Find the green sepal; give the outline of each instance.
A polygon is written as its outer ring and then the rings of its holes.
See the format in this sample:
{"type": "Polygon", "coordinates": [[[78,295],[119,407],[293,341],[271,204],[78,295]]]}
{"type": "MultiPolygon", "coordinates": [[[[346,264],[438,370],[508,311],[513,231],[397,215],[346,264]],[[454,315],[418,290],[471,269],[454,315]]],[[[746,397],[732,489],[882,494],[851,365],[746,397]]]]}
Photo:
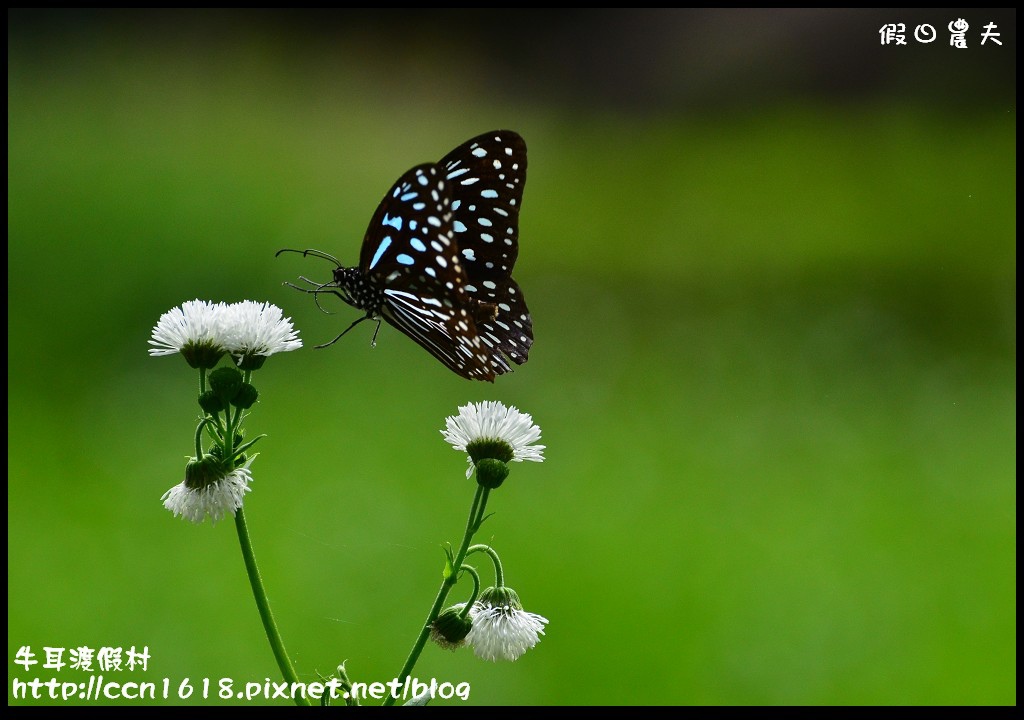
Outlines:
{"type": "Polygon", "coordinates": [[[213,454],[205,454],[201,459],[193,458],[187,463],[185,471],[185,486],[193,490],[199,490],[219,481],[225,477],[224,466],[222,459],[213,454]]]}
{"type": "Polygon", "coordinates": [[[245,371],[253,371],[258,370],[262,367],[269,356],[257,354],[244,354],[240,357],[234,357],[232,358],[239,369],[245,371]]]}
{"type": "Polygon", "coordinates": [[[446,557],[445,564],[442,574],[442,579],[447,580],[454,574],[454,555],[450,546],[444,547],[444,552],[446,557]]]}
{"type": "Polygon", "coordinates": [[[468,444],[466,450],[469,455],[476,465],[483,459],[495,459],[506,463],[512,460],[514,456],[514,451],[511,445],[505,441],[500,439],[480,439],[472,441],[468,444]]]}
{"type": "Polygon", "coordinates": [[[476,462],[476,476],[478,484],[488,489],[496,489],[502,484],[509,474],[509,469],[506,462],[492,458],[484,458],[476,462]]]}
{"type": "Polygon", "coordinates": [[[481,592],[478,598],[479,602],[492,607],[510,607],[516,610],[523,610],[518,594],[509,587],[503,586],[501,587],[490,587],[481,592]]]}
{"type": "Polygon", "coordinates": [[[191,368],[209,370],[215,367],[226,352],[225,348],[208,340],[194,342],[189,342],[179,351],[191,368]]]}

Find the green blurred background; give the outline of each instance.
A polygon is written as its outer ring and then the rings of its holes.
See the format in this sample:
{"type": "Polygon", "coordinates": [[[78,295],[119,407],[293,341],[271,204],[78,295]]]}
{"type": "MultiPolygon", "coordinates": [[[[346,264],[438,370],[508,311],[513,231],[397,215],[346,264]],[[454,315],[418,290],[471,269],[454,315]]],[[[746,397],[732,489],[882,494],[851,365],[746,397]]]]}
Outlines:
{"type": "Polygon", "coordinates": [[[238,682],[278,677],[245,578],[232,522],[191,526],[162,509],[159,496],[180,480],[195,428],[195,376],[178,358],[148,358],[147,339],[160,314],[188,299],[273,301],[297,324],[306,347],[275,358],[256,377],[262,395],[248,430],[265,434],[245,512],[276,615],[300,676],[308,681],[346,659],[354,680],[385,680],[396,675],[439,584],[443,543],[459,541],[472,493],[462,458],[441,440],[445,417],[469,401],[496,399],[530,412],[543,431],[547,462],[519,465],[493,499],[482,537],[497,547],[526,608],[551,619],[546,638],[516,663],[493,664],[428,646],[414,675],[472,684],[470,704],[1016,704],[1016,162],[1015,11],[882,11],[8,12],[8,699],[14,678],[86,680],[85,672],[25,671],[12,662],[19,647],[149,646],[149,670],[130,679],[232,678],[238,682]],[[374,206],[401,173],[495,127],[520,131],[531,152],[516,273],[536,322],[530,363],[492,385],[463,381],[386,325],[374,350],[365,324],[328,350],[313,351],[358,316],[338,302],[332,317],[281,284],[302,274],[327,280],[329,263],[273,254],[282,247],[320,247],[352,265],[374,206]],[[878,29],[887,22],[932,23],[940,32],[933,45],[881,46],[878,29]],[[960,16],[971,24],[966,51],[949,47],[946,24],[960,16]],[[996,22],[1004,45],[978,44],[985,23],[996,22]]]}

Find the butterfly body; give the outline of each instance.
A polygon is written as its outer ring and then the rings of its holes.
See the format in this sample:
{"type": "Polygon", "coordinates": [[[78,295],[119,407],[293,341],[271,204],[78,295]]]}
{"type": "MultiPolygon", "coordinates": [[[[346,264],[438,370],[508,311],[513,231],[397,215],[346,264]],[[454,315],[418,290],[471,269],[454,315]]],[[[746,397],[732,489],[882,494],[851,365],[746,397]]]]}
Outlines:
{"type": "Polygon", "coordinates": [[[519,135],[510,131],[493,131],[467,141],[437,162],[411,168],[395,183],[376,209],[364,236],[358,267],[336,267],[332,282],[316,286],[308,292],[332,292],[365,315],[359,319],[382,319],[408,336],[453,371],[468,379],[493,381],[495,376],[512,371],[509,362],[526,363],[533,340],[532,320],[519,286],[511,276],[518,253],[518,217],[525,183],[526,145],[519,135]]]}

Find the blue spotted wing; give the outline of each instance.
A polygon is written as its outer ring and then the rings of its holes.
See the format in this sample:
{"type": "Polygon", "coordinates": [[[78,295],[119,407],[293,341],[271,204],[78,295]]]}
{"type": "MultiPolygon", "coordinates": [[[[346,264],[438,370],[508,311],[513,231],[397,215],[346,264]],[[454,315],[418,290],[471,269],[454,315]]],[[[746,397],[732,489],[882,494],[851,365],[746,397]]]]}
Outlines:
{"type": "Polygon", "coordinates": [[[511,370],[503,355],[519,365],[526,362],[533,339],[532,320],[521,290],[511,276],[518,254],[519,215],[526,179],[526,144],[519,135],[510,131],[497,131],[474,138],[448,154],[439,163],[450,185],[453,230],[466,273],[465,291],[478,302],[496,305],[496,317],[477,321],[479,338],[489,350],[491,367],[498,374],[511,370]]]}
{"type": "Polygon", "coordinates": [[[351,305],[367,313],[363,319],[381,318],[403,332],[454,372],[468,379],[493,381],[494,377],[511,371],[509,360],[516,364],[526,363],[533,340],[532,320],[521,291],[511,275],[518,253],[518,221],[526,175],[526,145],[518,133],[497,130],[466,141],[437,163],[417,166],[405,173],[386,195],[373,215],[363,241],[358,268],[336,268],[333,282],[314,291],[333,291],[351,305]]]}

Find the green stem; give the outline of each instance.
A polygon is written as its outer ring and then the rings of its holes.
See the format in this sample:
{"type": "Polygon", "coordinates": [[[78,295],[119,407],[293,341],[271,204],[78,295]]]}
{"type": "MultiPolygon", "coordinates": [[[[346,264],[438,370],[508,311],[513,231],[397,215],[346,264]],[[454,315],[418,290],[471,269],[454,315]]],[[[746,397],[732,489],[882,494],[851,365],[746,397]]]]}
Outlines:
{"type": "Polygon", "coordinates": [[[474,584],[474,588],[459,617],[465,618],[469,613],[476,601],[480,593],[481,588],[479,575],[475,569],[469,565],[463,565],[462,570],[470,574],[474,584]]]}
{"type": "MultiPolygon", "coordinates": [[[[227,413],[230,422],[233,427],[238,427],[241,423],[241,415],[243,411],[239,406],[232,409],[229,405],[227,413]]],[[[246,370],[243,375],[243,383],[248,384],[251,376],[251,370],[246,370]]]]}
{"type": "Polygon", "coordinates": [[[232,409],[230,405],[223,410],[224,418],[224,422],[222,431],[223,451],[225,458],[233,458],[234,439],[236,426],[232,409]]]}
{"type": "MultiPolygon", "coordinates": [[[[244,411],[239,407],[233,407],[230,405],[224,410],[225,420],[224,438],[226,446],[224,448],[225,457],[235,458],[237,450],[234,446],[235,444],[235,436],[242,423],[244,411]]],[[[245,370],[243,374],[243,383],[249,383],[252,372],[251,370],[245,370]]]]}
{"type": "MultiPolygon", "coordinates": [[[[455,584],[472,539],[481,522],[488,494],[488,490],[478,484],[471,508],[463,541],[451,567],[450,574],[444,579],[426,620],[398,677],[399,685],[404,686],[405,681],[410,675],[427,641],[432,624],[439,614],[450,591],[455,584]]],[[[382,703],[383,706],[392,706],[398,699],[394,693],[389,693],[382,703]]]]}
{"type": "Polygon", "coordinates": [[[197,427],[195,438],[196,459],[198,461],[203,459],[202,445],[201,441],[202,431],[209,421],[208,417],[202,420],[197,427]]]}
{"type": "MultiPolygon", "coordinates": [[[[269,641],[281,672],[287,682],[291,685],[298,683],[298,678],[288,656],[271,611],[269,603],[255,559],[242,508],[235,512],[235,522],[240,542],[243,557],[256,603],[269,641]]],[[[300,693],[294,693],[294,702],[298,705],[311,706],[311,702],[300,693]]]]}
{"type": "Polygon", "coordinates": [[[496,551],[491,547],[480,543],[469,548],[467,555],[476,552],[484,552],[489,556],[493,563],[495,571],[495,587],[500,588],[504,586],[502,565],[496,551]]]}

